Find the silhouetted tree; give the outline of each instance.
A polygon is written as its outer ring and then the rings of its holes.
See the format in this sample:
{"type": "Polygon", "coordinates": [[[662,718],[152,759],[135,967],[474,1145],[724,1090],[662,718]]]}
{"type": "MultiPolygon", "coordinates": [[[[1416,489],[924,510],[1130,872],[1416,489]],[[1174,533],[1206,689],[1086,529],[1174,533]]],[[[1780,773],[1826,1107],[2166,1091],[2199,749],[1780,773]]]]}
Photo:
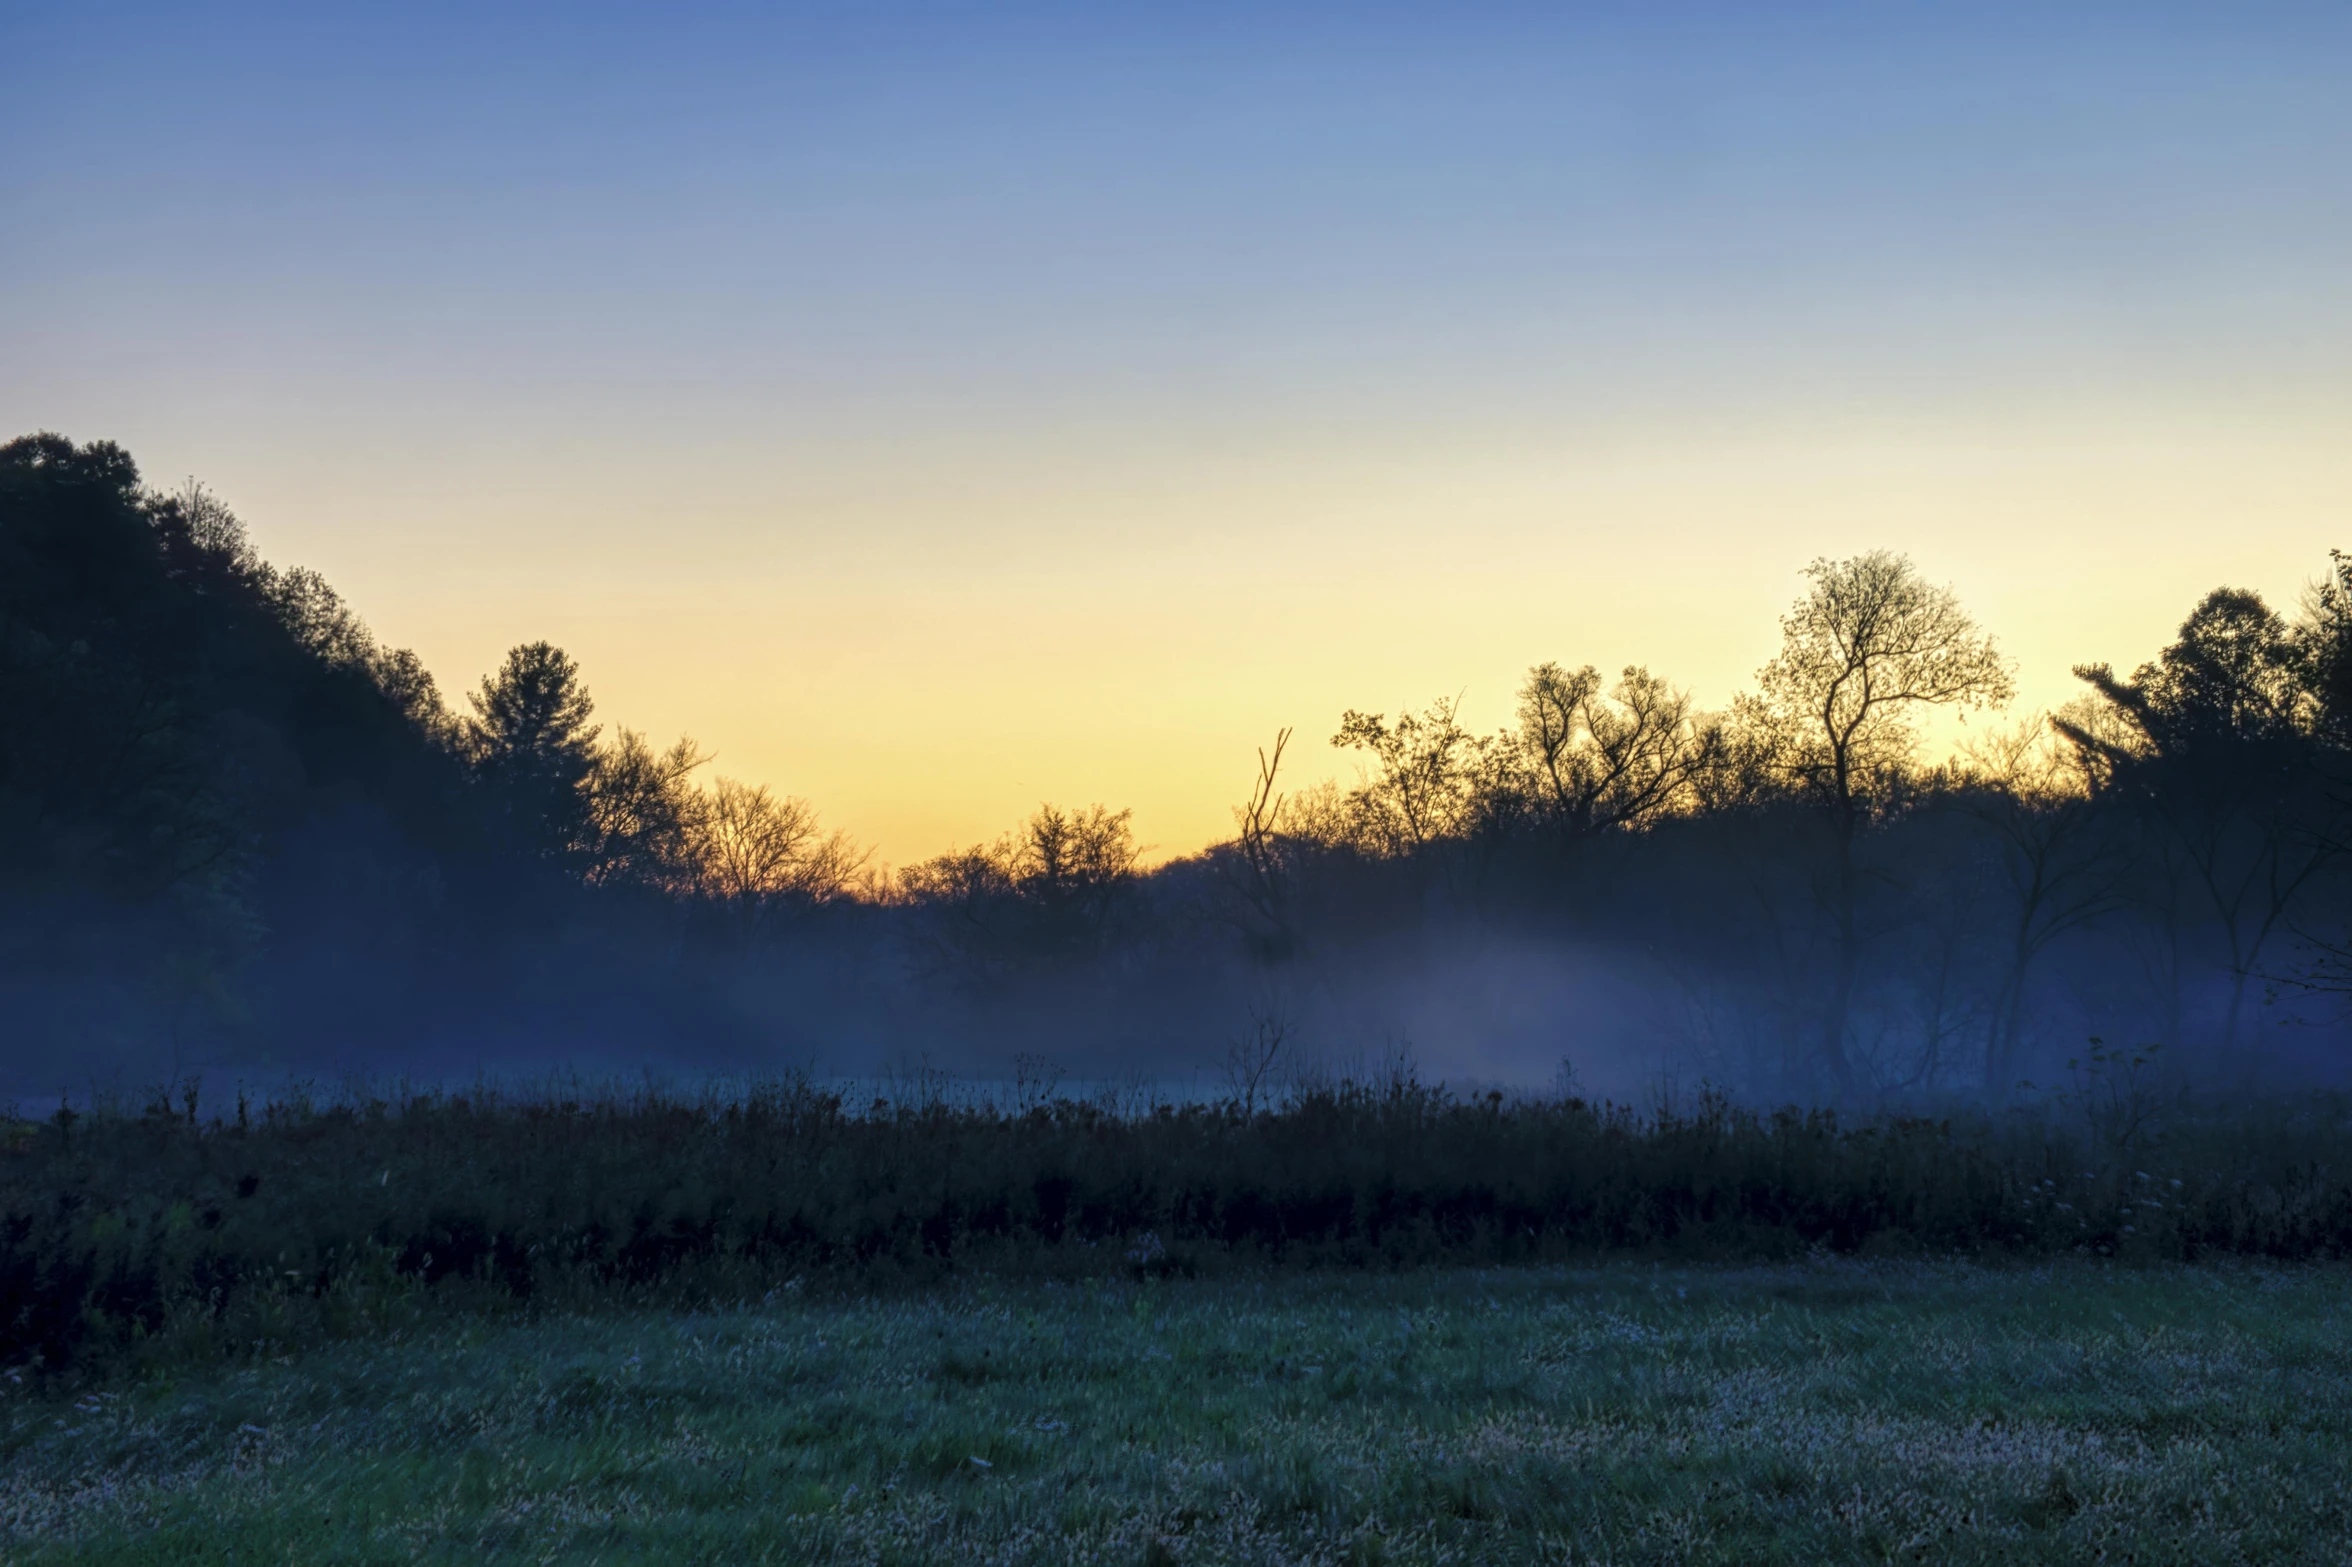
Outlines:
{"type": "Polygon", "coordinates": [[[1070,951],[1095,946],[1106,932],[1134,878],[1141,853],[1131,831],[1131,810],[1111,811],[1099,804],[1071,811],[1045,804],[1031,817],[1016,841],[1010,865],[1015,890],[1034,908],[1038,935],[1049,948],[1070,951]]]}
{"type": "Polygon", "coordinates": [[[422,735],[438,745],[453,748],[459,739],[456,722],[445,706],[434,678],[413,650],[394,649],[378,653],[371,670],[378,686],[397,712],[422,735]]]}
{"type": "Polygon", "coordinates": [[[1641,667],[1627,666],[1613,689],[1605,692],[1598,672],[1590,665],[1571,672],[1547,662],[1531,669],[1519,695],[1515,751],[1520,785],[1529,794],[1534,814],[1555,832],[1574,839],[1645,824],[1678,807],[1700,760],[1701,736],[1692,721],[1689,697],[1641,667]]]}
{"type": "Polygon", "coordinates": [[[1907,558],[1881,550],[1841,561],[1816,560],[1805,572],[1813,586],[1782,619],[1782,651],[1758,673],[1760,693],[1747,708],[1758,728],[1771,737],[1777,764],[1816,799],[1829,817],[1831,851],[1827,895],[1837,943],[1836,969],[1823,1019],[1818,1055],[1842,1094],[1851,1099],[1856,1084],[1846,1049],[1846,1033],[1864,938],[1857,917],[1856,840],[1872,809],[1917,747],[1914,713],[1925,706],[1979,707],[2007,702],[2014,688],[2007,665],[1948,589],[1928,584],[1907,558]]]}
{"type": "Polygon", "coordinates": [[[2169,646],[2126,680],[2100,665],[2054,727],[1993,735],[1956,762],[1923,768],[1914,723],[1929,708],[2001,701],[2009,679],[1988,638],[1898,556],[1815,563],[1756,694],[1713,716],[1649,671],[1546,663],[1529,670],[1510,729],[1475,735],[1446,701],[1396,719],[1349,710],[1333,739],[1365,760],[1357,785],[1277,786],[1289,731],[1264,754],[1231,841],[1146,874],[1127,812],[1045,806],[995,842],[860,883],[867,856],[801,800],[703,773],[700,750],[599,728],[577,666],[544,642],[515,649],[456,718],[415,654],[387,647],[319,574],[265,563],[228,507],[197,484],[157,494],[118,448],[41,434],[0,450],[0,1018],[52,1057],[98,1036],[226,1039],[232,1018],[266,1049],[373,1028],[381,1040],[536,1038],[696,1036],[737,1016],[768,1041],[814,1017],[845,1017],[859,1033],[948,1020],[916,955],[960,978],[1037,982],[993,996],[1029,1026],[1083,1026],[1088,1044],[1144,1026],[1203,1049],[1229,1033],[1241,984],[1283,997],[1227,1062],[1245,1106],[1298,1038],[1345,1050],[1427,1003],[1423,964],[1454,961],[1465,934],[1496,937],[1497,976],[1577,952],[1575,1004],[1543,1013],[1543,985],[1495,984],[1516,1028],[1602,1029],[1675,1043],[1681,1062],[1761,1091],[1919,1099],[1976,1076],[1996,1095],[2028,1071],[2055,1018],[2252,1062],[2243,1006],[2253,977],[2352,988],[2352,565],[2341,554],[2290,625],[2243,591],[2208,595],[2169,646]],[[1295,952],[1312,960],[1275,981],[1261,961],[1295,952]]]}
{"type": "Polygon", "coordinates": [[[1004,972],[1028,959],[1070,958],[1102,951],[1114,930],[1132,891],[1142,850],[1133,840],[1130,811],[1113,812],[1098,804],[1077,811],[1044,804],[1015,832],[987,845],[934,858],[900,872],[899,895],[942,916],[933,933],[947,961],[973,977],[1004,972]]]}
{"type": "Polygon", "coordinates": [[[188,1022],[181,1000],[205,996],[215,1021],[244,1012],[240,972],[275,953],[303,971],[294,953],[334,939],[375,955],[404,945],[387,934],[420,914],[478,858],[436,693],[413,654],[386,651],[316,574],[265,565],[230,509],[194,483],[170,495],[147,491],[121,449],[43,434],[0,447],[0,915],[14,936],[0,941],[0,966],[37,976],[29,983],[63,999],[68,974],[104,976],[83,1003],[60,1000],[60,1041],[83,1031],[135,1036],[159,991],[173,1030],[188,1022]]]}
{"type": "Polygon", "coordinates": [[[1290,910],[1291,882],[1295,873],[1283,836],[1285,797],[1275,791],[1281,763],[1292,731],[1286,727],[1278,733],[1271,751],[1259,749],[1257,778],[1249,801],[1233,809],[1237,831],[1233,853],[1219,862],[1225,881],[1254,918],[1250,928],[1262,957],[1288,957],[1297,943],[1290,910]]]}
{"type": "Polygon", "coordinates": [[[6,836],[0,859],[19,886],[38,881],[59,892],[80,889],[135,900],[154,898],[210,873],[229,873],[248,840],[205,723],[203,629],[173,572],[132,459],[112,442],[78,446],[45,432],[0,446],[0,833],[6,836]]]}
{"type": "Polygon", "coordinates": [[[2352,755],[2352,556],[2332,549],[2328,574],[2307,591],[2300,622],[2292,634],[2292,652],[2297,676],[2311,707],[2310,728],[2338,756],[2352,755]]]}
{"type": "MultiPolygon", "coordinates": [[[[2222,589],[2206,595],[2162,654],[2123,681],[2105,664],[2077,668],[2117,721],[2105,734],[2080,722],[2060,721],[2110,795],[2134,808],[2178,858],[2188,890],[2218,935],[2229,988],[2220,1046],[2226,1057],[2236,1042],[2248,983],[2304,893],[2341,850],[2340,807],[2318,769],[2309,722],[2315,711],[2303,674],[2312,667],[2282,619],[2251,591],[2222,589]]],[[[2177,889],[2162,888],[2166,918],[2177,889]]]]}
{"type": "Polygon", "coordinates": [[[1960,780],[1960,802],[1991,832],[2011,894],[2003,970],[1986,1041],[1982,1084],[1989,1096],[2006,1096],[2016,1085],[2032,964],[2059,938],[2120,907],[2127,899],[2132,844],[2101,812],[2078,758],[2055,744],[2060,732],[2039,716],[2011,732],[1990,736],[1970,749],[1960,780]]]}
{"type": "Polygon", "coordinates": [[[757,933],[778,909],[791,903],[820,904],[844,896],[870,855],[842,832],[825,833],[814,808],[804,799],[775,796],[768,788],[721,778],[698,804],[691,836],[698,890],[729,913],[745,933],[757,933]]]}
{"type": "Polygon", "coordinates": [[[691,785],[691,775],[710,760],[690,739],[682,737],[665,751],[655,752],[642,735],[625,727],[618,729],[611,743],[597,750],[582,786],[586,801],[580,856],[584,881],[593,886],[680,892],[692,886],[697,820],[703,808],[691,785]]]}
{"type": "Polygon", "coordinates": [[[589,782],[595,769],[597,727],[588,722],[594,705],[574,660],[550,643],[541,641],[518,645],[469,698],[475,714],[467,727],[467,745],[476,776],[514,835],[541,857],[570,864],[578,861],[589,831],[589,782]]]}
{"type": "Polygon", "coordinates": [[[1358,839],[1374,852],[1395,856],[1410,855],[1465,831],[1478,804],[1478,769],[1485,747],[1456,720],[1456,699],[1440,698],[1421,714],[1403,713],[1392,727],[1381,714],[1347,710],[1331,745],[1369,752],[1377,767],[1348,798],[1358,824],[1358,839]]]}

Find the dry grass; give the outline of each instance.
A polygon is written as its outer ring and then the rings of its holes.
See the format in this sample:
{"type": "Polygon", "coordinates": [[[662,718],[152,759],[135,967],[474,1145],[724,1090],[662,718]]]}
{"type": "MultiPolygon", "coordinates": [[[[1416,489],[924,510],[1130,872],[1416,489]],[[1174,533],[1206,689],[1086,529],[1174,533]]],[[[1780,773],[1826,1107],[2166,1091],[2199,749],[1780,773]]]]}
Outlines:
{"type": "Polygon", "coordinates": [[[789,1278],[877,1294],[983,1274],[1030,1279],[1569,1264],[1608,1255],[1690,1263],[1783,1260],[1823,1249],[1838,1254],[2193,1261],[2220,1255],[2313,1263],[2352,1256],[2352,1098],[2316,1094],[2255,1104],[2175,1105],[2117,1127],[2058,1103],[2003,1114],[1842,1122],[1823,1114],[1757,1112],[1717,1098],[1650,1115],[1568,1099],[1458,1099],[1404,1076],[1301,1090],[1271,1112],[1233,1104],[1111,1105],[1045,1098],[1015,1110],[933,1094],[861,1110],[799,1079],[756,1085],[740,1096],[507,1097],[493,1093],[294,1099],[210,1121],[195,1098],[35,1123],[0,1121],[0,1367],[97,1376],[239,1357],[433,1321],[452,1301],[469,1310],[678,1309],[759,1298],[789,1278]]]}

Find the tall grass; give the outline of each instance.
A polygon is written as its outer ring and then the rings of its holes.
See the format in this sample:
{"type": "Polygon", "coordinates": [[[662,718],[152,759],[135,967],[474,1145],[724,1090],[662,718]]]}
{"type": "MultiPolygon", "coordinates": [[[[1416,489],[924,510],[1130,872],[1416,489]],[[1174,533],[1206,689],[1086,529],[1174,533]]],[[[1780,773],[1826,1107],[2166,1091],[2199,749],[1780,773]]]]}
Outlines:
{"type": "Polygon", "coordinates": [[[803,1078],[727,1094],[297,1093],[215,1119],[201,1116],[193,1089],[137,1106],[0,1122],[0,1363],[55,1369],[110,1361],[248,1354],[316,1337],[401,1329],[433,1309],[748,1299],[784,1287],[892,1288],[976,1270],[1029,1275],[1515,1263],[1630,1253],[1687,1259],[1779,1257],[1811,1251],[2192,1259],[2217,1252],[2310,1260],[2352,1253],[2352,1101],[2333,1095],[2193,1111],[2086,1092],[2014,1112],[1842,1123],[1829,1113],[1751,1110],[1714,1096],[1642,1112],[1575,1099],[1459,1098],[1405,1075],[1301,1088],[1276,1108],[1071,1101],[1045,1092],[1006,1106],[929,1090],[859,1107],[803,1078]]]}

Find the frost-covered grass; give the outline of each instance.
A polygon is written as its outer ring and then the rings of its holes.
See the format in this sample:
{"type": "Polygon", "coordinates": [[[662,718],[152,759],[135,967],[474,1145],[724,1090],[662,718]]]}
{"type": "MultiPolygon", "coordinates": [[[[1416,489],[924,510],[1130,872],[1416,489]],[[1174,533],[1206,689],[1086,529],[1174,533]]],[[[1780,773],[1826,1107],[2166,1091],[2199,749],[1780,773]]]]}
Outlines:
{"type": "Polygon", "coordinates": [[[2340,1269],[2046,1267],[1839,1262],[1767,1267],[1597,1268],[971,1286],[885,1300],[786,1294],[755,1310],[445,1324],[435,1336],[329,1345],[273,1362],[67,1396],[1,1383],[0,1552],[15,1561],[477,1560],[987,1562],[2000,1561],[2340,1562],[2352,1556],[2352,1274],[2340,1269]]]}

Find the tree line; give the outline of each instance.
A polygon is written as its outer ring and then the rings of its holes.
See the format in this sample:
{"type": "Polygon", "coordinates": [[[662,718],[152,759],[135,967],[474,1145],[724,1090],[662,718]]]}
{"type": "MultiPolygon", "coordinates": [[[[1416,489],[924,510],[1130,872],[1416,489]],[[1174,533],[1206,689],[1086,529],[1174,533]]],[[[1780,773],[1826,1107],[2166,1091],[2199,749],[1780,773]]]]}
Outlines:
{"type": "Polygon", "coordinates": [[[708,758],[688,740],[662,749],[628,728],[601,729],[577,663],[548,642],[520,644],[454,711],[413,652],[384,647],[321,576],[262,562],[234,514],[202,487],[154,491],[120,447],[39,434],[0,446],[0,871],[8,954],[0,966],[21,1050],[37,1053],[62,1036],[265,1032],[290,989],[361,1005],[436,986],[492,1014],[506,992],[532,1011],[534,952],[559,931],[570,946],[611,949],[574,967],[661,945],[649,926],[685,923],[700,946],[751,943],[783,915],[849,896],[868,875],[868,856],[797,798],[709,773],[708,758]]]}
{"type": "Polygon", "coordinates": [[[1814,562],[1755,688],[1713,714],[1646,669],[1533,667],[1520,690],[1514,727],[1474,735],[1444,699],[1415,714],[1346,713],[1332,742],[1365,758],[1359,785],[1276,795],[1281,736],[1218,859],[1265,943],[1289,951],[1361,895],[1368,867],[1460,918],[1502,910],[1549,916],[1557,929],[1645,954],[1654,978],[1681,998],[1690,1055],[1725,1078],[1777,1092],[1854,1102],[1966,1084],[2001,1098],[2063,1057],[2110,1056],[2096,1029],[2128,1031],[2129,1053],[2253,1081],[2278,1051],[2250,1037],[2257,1013],[2302,1025],[2288,1056],[2335,1049],[2333,997],[2347,989],[2345,857],[2351,792],[2352,563],[2339,554],[2291,619],[2246,590],[2216,589],[2195,606],[2170,644],[2126,677],[2099,663],[2076,668],[2085,693],[2056,712],[1981,726],[1953,756],[1923,756],[1920,720],[1933,709],[2001,709],[2015,694],[2012,668],[1955,599],[1897,554],[1814,562]]]}
{"type": "Polygon", "coordinates": [[[151,490],[119,447],[38,434],[0,446],[0,870],[9,909],[8,1009],[26,1038],[170,1036],[194,1047],[308,1027],[354,1004],[413,1034],[597,1026],[774,1040],[789,1016],[875,1037],[915,1015],[1013,1018],[1024,999],[1063,998],[1074,1050],[1125,1007],[1212,1047],[1244,1005],[1279,1040],[1295,1014],[1486,938],[1610,955],[1660,1057],[1756,1094],[1855,1104],[1963,1090],[2002,1097],[2103,1037],[2213,1080],[2322,1068],[2339,1041],[2328,999],[2352,988],[2345,853],[2352,780],[2352,567],[2341,556],[2290,615],[2236,588],[2207,594],[2167,646],[2128,675],[2086,664],[2081,697],[2054,713],[1976,723],[1956,754],[1927,754],[1926,716],[2007,708],[2014,669],[1952,594],[1892,552],[1814,563],[1751,690],[1714,712],[1650,670],[1534,665],[1505,729],[1474,733],[1447,699],[1412,713],[1344,712],[1330,743],[1361,763],[1356,784],[1285,789],[1291,731],[1265,749],[1229,840],[1146,873],[1125,810],[1046,805],[1004,837],[888,873],[802,800],[717,775],[700,747],[600,725],[578,664],[548,642],[523,643],[455,707],[412,653],[383,647],[322,578],[261,562],[232,513],[204,489],[151,490]]]}

